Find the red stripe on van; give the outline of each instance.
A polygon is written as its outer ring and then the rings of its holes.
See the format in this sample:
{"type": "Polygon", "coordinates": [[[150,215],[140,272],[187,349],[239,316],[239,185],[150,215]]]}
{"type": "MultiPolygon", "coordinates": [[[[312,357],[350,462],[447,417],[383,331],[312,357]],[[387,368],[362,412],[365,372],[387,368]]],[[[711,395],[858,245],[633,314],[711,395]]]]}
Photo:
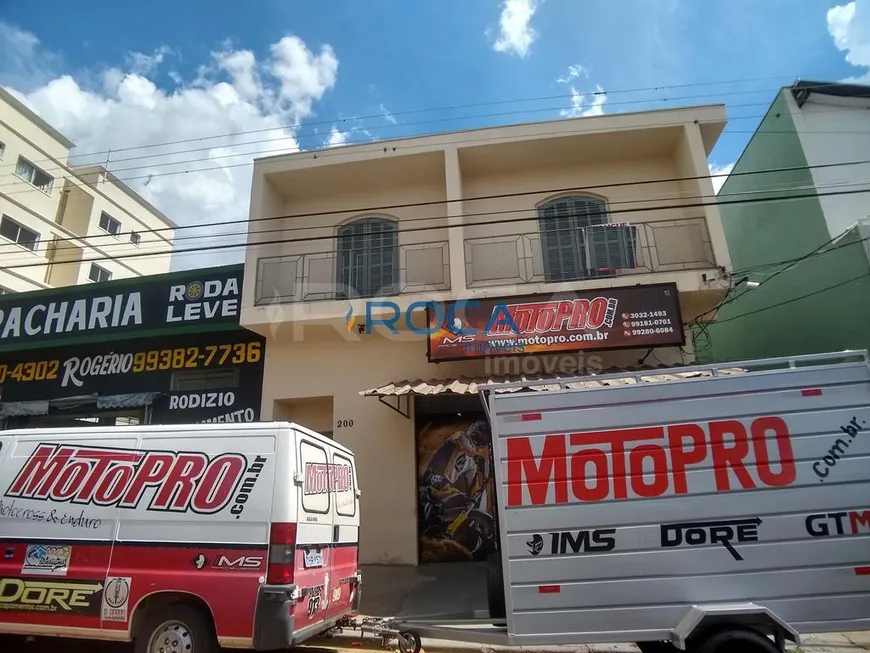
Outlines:
{"type": "Polygon", "coordinates": [[[561,589],[560,585],[547,585],[543,586],[539,586],[538,590],[540,594],[556,594],[560,593],[561,589]]]}
{"type": "Polygon", "coordinates": [[[822,389],[818,388],[812,389],[806,389],[802,390],[801,394],[806,397],[813,396],[820,396],[823,394],[822,389]]]}
{"type": "Polygon", "coordinates": [[[856,567],[855,570],[856,575],[870,575],[870,566],[859,566],[861,567],[856,567]]]}
{"type": "Polygon", "coordinates": [[[523,414],[521,417],[521,421],[539,421],[543,418],[541,413],[531,413],[529,414],[523,414]]]}

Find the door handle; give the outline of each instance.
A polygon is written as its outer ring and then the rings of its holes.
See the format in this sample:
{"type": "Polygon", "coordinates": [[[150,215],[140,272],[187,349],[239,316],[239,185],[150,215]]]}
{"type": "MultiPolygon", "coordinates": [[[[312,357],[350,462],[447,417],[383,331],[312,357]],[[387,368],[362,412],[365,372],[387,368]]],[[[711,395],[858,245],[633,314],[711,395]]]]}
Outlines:
{"type": "Polygon", "coordinates": [[[339,540],[339,532],[340,526],[338,525],[334,525],[333,528],[333,543],[337,543],[339,540]]]}

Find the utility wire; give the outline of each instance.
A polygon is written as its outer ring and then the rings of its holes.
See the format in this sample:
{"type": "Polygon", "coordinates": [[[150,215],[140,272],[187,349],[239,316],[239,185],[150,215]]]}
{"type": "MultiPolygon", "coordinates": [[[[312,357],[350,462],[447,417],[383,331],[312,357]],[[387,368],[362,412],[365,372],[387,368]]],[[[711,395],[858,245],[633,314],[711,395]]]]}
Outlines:
{"type": "MultiPolygon", "coordinates": [[[[595,185],[542,189],[450,199],[359,207],[350,207],[345,209],[272,216],[188,225],[180,225],[175,228],[168,227],[140,230],[136,232],[141,234],[171,231],[175,232],[185,229],[197,229],[213,227],[221,227],[233,224],[261,223],[273,220],[285,220],[355,214],[388,212],[397,209],[419,208],[429,206],[447,206],[456,202],[470,202],[486,200],[570,192],[599,191],[604,189],[689,181],[696,181],[716,176],[740,177],[744,176],[853,166],[870,164],[870,159],[811,165],[791,166],[752,171],[732,172],[727,175],[703,175],[654,179],[636,180],[625,182],[612,182],[595,185]]],[[[109,234],[99,234],[94,236],[84,236],[70,240],[77,241],[87,238],[104,238],[109,234]]],[[[473,214],[454,217],[475,217],[473,214]]],[[[493,212],[487,212],[477,215],[488,215],[493,212]]],[[[129,231],[118,235],[129,235],[129,231]]],[[[435,216],[442,219],[446,216],[435,216]]],[[[6,193],[7,196],[15,193],[6,193]]]]}
{"type": "MultiPolygon", "coordinates": [[[[77,248],[79,242],[104,251],[131,247],[130,243],[110,233],[74,237],[56,238],[51,241],[55,245],[65,242],[72,242],[77,248]],[[91,242],[97,239],[108,239],[108,242],[91,242]]],[[[646,204],[653,202],[713,199],[718,195],[693,194],[683,193],[608,202],[608,213],[613,212],[612,207],[625,205],[646,204]]],[[[732,195],[728,197],[758,195],[780,191],[819,190],[829,188],[841,188],[868,185],[864,183],[839,182],[830,184],[763,188],[732,195]]],[[[544,219],[539,216],[535,207],[468,213],[458,217],[467,218],[490,217],[501,215],[519,215],[528,214],[528,220],[544,219]]],[[[259,229],[255,232],[260,236],[266,234],[300,232],[323,228],[322,226],[308,226],[286,227],[280,226],[273,229],[259,229]]],[[[450,219],[443,214],[435,215],[408,217],[401,220],[402,224],[430,222],[434,220],[443,221],[450,219]]],[[[171,242],[175,245],[182,241],[194,241],[217,237],[215,233],[206,233],[174,238],[171,242]]],[[[163,253],[166,247],[160,243],[147,243],[139,247],[138,251],[154,250],[163,253]]],[[[237,237],[247,237],[250,232],[246,230],[217,234],[222,238],[237,237]]],[[[0,254],[4,253],[2,249],[5,245],[7,253],[16,253],[19,247],[15,242],[0,243],[0,254]]],[[[465,226],[477,226],[488,223],[481,220],[465,226]]],[[[144,234],[149,230],[143,230],[135,233],[144,234]]],[[[693,218],[679,218],[687,221],[693,218]]],[[[229,221],[221,224],[235,224],[229,221]]],[[[644,224],[656,224],[652,222],[644,224]]]]}
{"type": "MultiPolygon", "coordinates": [[[[245,135],[281,130],[291,131],[298,128],[295,124],[286,124],[273,127],[262,128],[168,141],[91,152],[75,155],[79,157],[103,157],[115,153],[189,143],[221,138],[228,138],[245,135]]],[[[781,80],[787,75],[774,77],[754,78],[739,80],[718,81],[607,90],[601,91],[596,89],[577,93],[582,96],[595,95],[609,95],[647,91],[657,91],[710,86],[762,82],[781,80]]],[[[464,104],[389,112],[392,117],[412,114],[475,108],[561,99],[571,99],[575,94],[571,93],[464,104]]],[[[385,113],[374,114],[327,120],[306,122],[304,126],[331,126],[338,123],[357,122],[370,119],[387,118],[385,113]]],[[[715,94],[711,93],[697,97],[707,97],[737,94],[767,93],[773,90],[765,88],[751,91],[731,91],[715,94]]],[[[672,101],[679,98],[655,98],[650,101],[672,101]]],[[[51,158],[32,163],[53,162],[51,158]]],[[[623,102],[613,102],[609,105],[621,104],[623,102]]],[[[485,117],[486,113],[482,115],[471,117],[485,117]]],[[[818,84],[821,89],[826,84],[818,84]]],[[[566,109],[563,105],[557,109],[566,109]]],[[[406,125],[413,123],[402,123],[406,125]]]]}
{"type": "Polygon", "coordinates": [[[807,294],[774,304],[733,316],[722,320],[718,320],[713,326],[726,323],[734,320],[739,319],[796,302],[818,295],[870,276],[870,271],[855,277],[812,292],[807,294]]]}
{"type": "MultiPolygon", "coordinates": [[[[824,193],[813,193],[777,198],[753,198],[741,200],[722,200],[718,202],[706,203],[679,204],[668,206],[639,207],[632,209],[619,209],[609,212],[610,215],[630,212],[635,213],[714,206],[729,204],[754,204],[789,201],[811,198],[834,196],[844,196],[870,192],[869,188],[858,190],[831,191],[824,193]]],[[[313,236],[248,243],[211,245],[172,251],[172,255],[208,251],[219,251],[242,248],[308,242],[333,241],[338,238],[337,233],[319,236],[313,236]]],[[[79,259],[78,263],[146,257],[151,256],[165,256],[168,252],[155,253],[147,252],[138,252],[120,256],[108,256],[85,259],[79,259]]],[[[438,231],[465,226],[462,223],[408,228],[395,230],[397,234],[434,231],[438,231]]],[[[508,218],[480,223],[485,225],[504,224],[530,221],[524,216],[519,218],[508,218]]],[[[4,266],[5,270],[46,266],[48,262],[33,263],[4,266]]]]}
{"type": "MultiPolygon", "coordinates": [[[[170,166],[177,166],[243,157],[266,156],[278,156],[284,154],[317,153],[320,158],[343,155],[340,147],[325,145],[306,150],[290,150],[286,147],[213,155],[177,161],[164,161],[112,169],[112,174],[170,166]]],[[[147,159],[160,159],[193,152],[209,151],[215,149],[236,149],[251,145],[277,142],[310,134],[292,133],[279,137],[241,143],[220,145],[144,155],[112,160],[110,164],[147,159]]],[[[454,120],[467,120],[495,116],[559,110],[564,107],[549,107],[551,108],[509,112],[502,114],[485,114],[454,118],[442,118],[398,125],[383,125],[373,129],[383,129],[454,120]]],[[[375,138],[346,143],[341,146],[388,143],[403,140],[424,138],[445,134],[464,133],[468,129],[456,131],[431,133],[381,140],[375,138]]],[[[152,174],[121,179],[125,181],[143,178],[238,167],[253,165],[253,160],[235,164],[228,164],[207,168],[193,168],[186,170],[152,174]]],[[[729,129],[732,122],[739,120],[762,119],[764,115],[736,116],[728,119],[729,125],[725,128],[732,134],[741,133],[767,135],[792,134],[791,130],[767,130],[763,132],[729,129]]],[[[53,168],[44,168],[44,172],[62,173],[55,178],[61,180],[66,179],[79,168],[91,165],[102,165],[107,162],[94,162],[90,164],[79,164],[72,166],[61,164],[53,168]]],[[[866,134],[866,131],[814,130],[807,133],[854,134],[866,134]]],[[[769,103],[750,103],[727,106],[733,108],[769,106],[769,103]]],[[[370,133],[368,128],[357,127],[344,130],[345,134],[359,131],[370,133]]],[[[642,125],[627,125],[614,130],[634,129],[642,125]]],[[[554,121],[538,121],[524,124],[546,124],[554,121]]],[[[611,116],[632,115],[628,112],[608,114],[611,116]]],[[[401,148],[420,147],[419,143],[401,146],[401,148]]],[[[8,177],[15,175],[14,170],[0,175],[8,177]]],[[[695,105],[670,108],[695,109],[695,105]]],[[[515,138],[511,137],[492,138],[489,141],[515,138]]],[[[672,123],[660,126],[677,126],[685,123],[672,123]]],[[[598,130],[576,130],[575,134],[598,130]]],[[[840,110],[835,108],[816,112],[830,112],[840,110]]],[[[489,126],[476,129],[491,129],[495,127],[489,126]]],[[[459,140],[453,144],[460,144],[467,141],[459,140]]],[[[16,185],[7,183],[0,188],[16,185]]],[[[517,125],[501,125],[508,128],[517,125]]],[[[469,138],[467,142],[475,142],[469,138]]]]}

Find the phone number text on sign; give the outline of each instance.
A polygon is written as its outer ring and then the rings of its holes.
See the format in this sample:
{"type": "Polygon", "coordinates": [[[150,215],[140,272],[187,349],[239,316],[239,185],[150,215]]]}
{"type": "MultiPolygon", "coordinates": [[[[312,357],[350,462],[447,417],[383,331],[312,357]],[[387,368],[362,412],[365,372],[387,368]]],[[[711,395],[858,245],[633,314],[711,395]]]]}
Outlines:
{"type": "Polygon", "coordinates": [[[72,357],[62,363],[58,360],[22,362],[14,365],[0,364],[0,385],[11,380],[21,383],[35,381],[52,381],[60,379],[62,388],[71,384],[83,386],[82,377],[188,369],[194,369],[216,365],[258,363],[263,355],[260,342],[230,344],[199,346],[119,354],[115,353],[85,357],[72,357]]]}

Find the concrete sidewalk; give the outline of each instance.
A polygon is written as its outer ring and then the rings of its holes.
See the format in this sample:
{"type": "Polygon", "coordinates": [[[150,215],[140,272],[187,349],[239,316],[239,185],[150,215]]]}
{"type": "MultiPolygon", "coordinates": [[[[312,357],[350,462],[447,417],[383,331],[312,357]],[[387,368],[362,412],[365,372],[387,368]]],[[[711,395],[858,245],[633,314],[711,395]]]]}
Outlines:
{"type": "MultiPolygon", "coordinates": [[[[436,565],[402,566],[362,566],[363,583],[361,613],[365,615],[377,617],[399,617],[465,613],[487,610],[485,565],[476,563],[444,563],[436,565]]],[[[498,651],[559,651],[565,653],[637,653],[638,649],[631,643],[624,644],[520,649],[513,648],[482,646],[471,643],[423,639],[423,647],[426,653],[444,653],[469,650],[498,651]]],[[[856,632],[814,635],[805,635],[800,650],[806,653],[862,653],[870,650],[870,633],[856,632]]],[[[359,632],[347,631],[341,635],[311,643],[316,646],[380,650],[380,640],[372,635],[360,636],[359,632]]]]}
{"type": "MultiPolygon", "coordinates": [[[[483,651],[487,653],[516,653],[520,651],[524,653],[640,653],[633,643],[542,647],[521,647],[515,648],[487,646],[472,643],[424,639],[422,643],[423,653],[464,653],[468,651],[483,651]]],[[[803,636],[803,641],[800,647],[788,646],[788,650],[803,653],[863,653],[870,650],[870,632],[846,632],[803,636]]],[[[310,646],[339,651],[351,650],[382,650],[379,639],[370,635],[360,638],[359,633],[344,632],[344,634],[311,642],[310,646]]],[[[391,650],[398,651],[396,644],[392,642],[391,650]]]]}

